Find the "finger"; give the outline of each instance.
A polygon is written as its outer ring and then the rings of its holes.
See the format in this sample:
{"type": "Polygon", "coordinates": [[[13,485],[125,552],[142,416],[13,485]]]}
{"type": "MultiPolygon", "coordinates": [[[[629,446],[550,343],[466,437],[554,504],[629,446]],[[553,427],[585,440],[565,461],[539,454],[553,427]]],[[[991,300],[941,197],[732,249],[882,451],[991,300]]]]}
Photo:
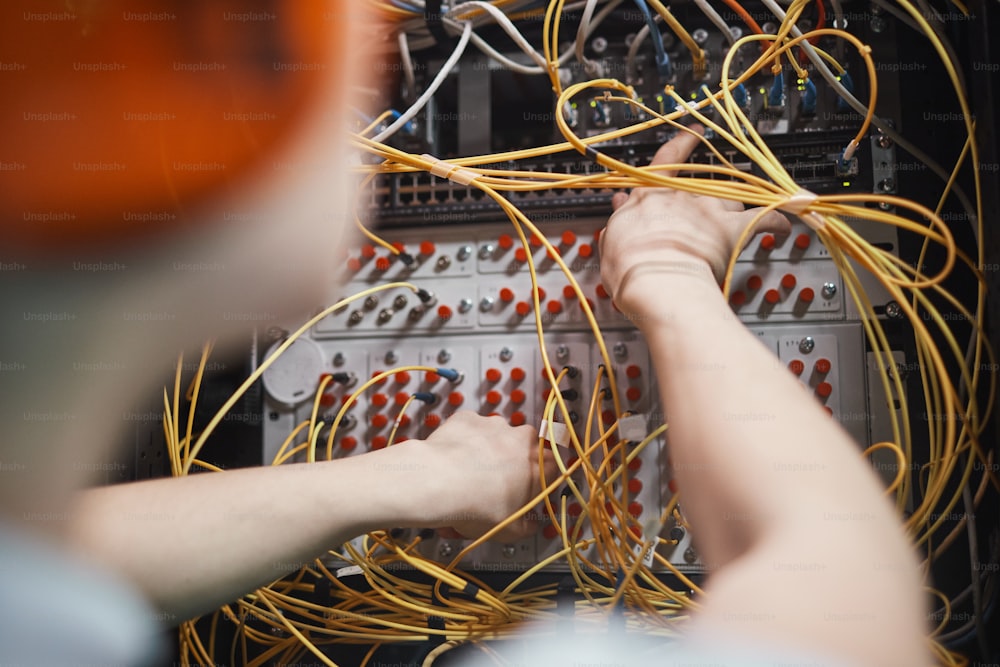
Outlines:
{"type": "Polygon", "coordinates": [[[742,212],[745,210],[745,206],[742,202],[728,199],[716,199],[724,210],[732,212],[742,212]]]}
{"type": "MultiPolygon", "coordinates": [[[[754,225],[754,234],[768,232],[780,235],[788,235],[791,231],[791,224],[787,217],[779,211],[775,210],[771,210],[760,218],[754,225]]],[[[762,208],[755,208],[744,211],[743,215],[752,218],[756,216],[761,212],[762,208]]]]}
{"type": "MultiPolygon", "coordinates": [[[[703,134],[704,130],[700,125],[695,124],[689,128],[696,133],[680,132],[673,138],[658,149],[651,162],[652,165],[683,163],[687,160],[693,150],[700,142],[699,136],[703,134]]],[[[660,172],[671,176],[676,175],[676,171],[660,172]]]]}
{"type": "Polygon", "coordinates": [[[613,210],[617,210],[627,202],[629,197],[628,193],[624,192],[616,192],[612,198],[612,206],[613,210]]]}

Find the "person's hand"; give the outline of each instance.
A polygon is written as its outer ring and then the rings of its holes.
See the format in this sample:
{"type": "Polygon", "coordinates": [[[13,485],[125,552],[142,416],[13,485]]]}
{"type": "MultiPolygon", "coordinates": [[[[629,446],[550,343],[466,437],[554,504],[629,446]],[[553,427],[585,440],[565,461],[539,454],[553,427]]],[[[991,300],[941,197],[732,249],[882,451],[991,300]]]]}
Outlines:
{"type": "MultiPolygon", "coordinates": [[[[600,238],[601,275],[617,306],[627,314],[643,315],[651,306],[649,295],[663,289],[664,280],[676,275],[697,276],[721,282],[729,259],[742,232],[760,210],[745,210],[742,203],[663,188],[635,188],[631,194],[617,193],[612,202],[615,210],[600,238]]],[[[660,148],[652,160],[653,165],[684,162],[699,141],[695,135],[681,133],[660,148]]],[[[780,234],[790,233],[790,223],[780,212],[770,211],[756,223],[755,232],[769,231],[780,234]]],[[[691,126],[696,131],[702,133],[701,126],[691,126]]],[[[672,170],[666,175],[677,175],[672,170]]]]}
{"type": "MultiPolygon", "coordinates": [[[[422,460],[435,477],[430,481],[432,496],[429,501],[435,505],[428,512],[433,519],[429,527],[444,528],[443,533],[448,536],[450,528],[466,539],[478,537],[522,507],[540,491],[537,429],[530,426],[511,427],[503,418],[497,416],[485,417],[464,410],[452,416],[420,444],[422,460]]],[[[532,535],[538,523],[529,517],[520,517],[495,537],[500,540],[512,541],[532,535]]],[[[545,456],[547,479],[551,480],[559,474],[552,453],[546,449],[545,456]]]]}

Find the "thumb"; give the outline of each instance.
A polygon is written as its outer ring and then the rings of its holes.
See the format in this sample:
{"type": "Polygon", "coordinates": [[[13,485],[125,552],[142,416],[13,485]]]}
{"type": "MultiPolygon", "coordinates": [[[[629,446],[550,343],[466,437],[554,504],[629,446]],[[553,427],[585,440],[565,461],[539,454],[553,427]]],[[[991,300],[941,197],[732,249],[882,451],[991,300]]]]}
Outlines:
{"type": "MultiPolygon", "coordinates": [[[[772,209],[759,218],[755,224],[753,230],[754,234],[768,232],[780,235],[786,235],[791,233],[791,224],[787,217],[778,210],[772,209]]],[[[740,214],[747,219],[752,219],[758,216],[764,208],[758,206],[757,208],[749,209],[740,214]]]]}
{"type": "Polygon", "coordinates": [[[611,201],[613,210],[617,211],[620,208],[627,202],[629,197],[628,193],[623,191],[619,191],[614,194],[611,201]]]}

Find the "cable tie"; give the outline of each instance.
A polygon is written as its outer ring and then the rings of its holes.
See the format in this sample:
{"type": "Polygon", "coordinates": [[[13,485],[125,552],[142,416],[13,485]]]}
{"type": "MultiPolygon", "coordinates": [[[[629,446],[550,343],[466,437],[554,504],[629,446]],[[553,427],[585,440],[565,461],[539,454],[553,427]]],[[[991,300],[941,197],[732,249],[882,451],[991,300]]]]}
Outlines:
{"type": "Polygon", "coordinates": [[[618,422],[618,436],[623,440],[633,442],[640,442],[647,436],[646,419],[642,414],[631,414],[620,418],[618,422]]]}
{"type": "Polygon", "coordinates": [[[440,178],[444,178],[461,185],[468,185],[480,177],[480,174],[443,160],[437,158],[429,154],[421,154],[422,158],[431,162],[430,173],[440,178]]]}
{"type": "Polygon", "coordinates": [[[470,581],[468,581],[463,589],[461,593],[471,598],[475,598],[479,591],[480,591],[479,587],[470,581]]]}
{"type": "Polygon", "coordinates": [[[779,208],[779,210],[799,216],[804,213],[807,209],[817,201],[818,197],[816,194],[805,189],[801,189],[790,196],[779,208]]]}
{"type": "Polygon", "coordinates": [[[339,579],[348,576],[358,575],[363,573],[363,569],[359,566],[355,565],[353,566],[349,566],[337,569],[335,572],[335,576],[339,579]]]}
{"type": "Polygon", "coordinates": [[[570,443],[569,432],[565,424],[558,422],[550,422],[547,420],[542,420],[539,430],[538,435],[543,438],[550,441],[559,446],[568,447],[570,443]]]}
{"type": "Polygon", "coordinates": [[[445,630],[445,620],[442,616],[433,615],[428,617],[427,624],[429,629],[442,631],[445,630]]]}

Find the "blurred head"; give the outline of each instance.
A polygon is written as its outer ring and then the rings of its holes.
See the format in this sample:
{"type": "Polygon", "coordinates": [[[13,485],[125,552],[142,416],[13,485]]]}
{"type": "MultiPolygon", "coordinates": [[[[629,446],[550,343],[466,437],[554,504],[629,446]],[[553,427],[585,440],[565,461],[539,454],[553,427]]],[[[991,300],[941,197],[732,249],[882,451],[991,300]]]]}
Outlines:
{"type": "Polygon", "coordinates": [[[346,129],[350,106],[364,108],[368,102],[356,86],[377,90],[378,82],[363,73],[379,71],[371,56],[383,39],[377,23],[352,0],[8,0],[0,5],[0,296],[1,423],[0,460],[20,466],[0,484],[0,512],[18,517],[20,509],[58,511],[87,477],[79,463],[103,460],[121,428],[121,410],[160,383],[179,349],[196,347],[208,337],[220,339],[312,309],[330,294],[331,269],[339,263],[353,203],[346,129]]]}
{"type": "Polygon", "coordinates": [[[180,3],[166,0],[16,0],[0,6],[0,160],[0,247],[3,261],[21,263],[30,270],[65,271],[71,276],[111,267],[131,286],[146,284],[151,298],[182,305],[192,313],[203,313],[200,301],[232,311],[303,308],[326,293],[325,282],[350,219],[349,170],[344,132],[349,105],[366,106],[350,75],[364,71],[378,37],[372,19],[347,0],[212,0],[180,3]]]}

